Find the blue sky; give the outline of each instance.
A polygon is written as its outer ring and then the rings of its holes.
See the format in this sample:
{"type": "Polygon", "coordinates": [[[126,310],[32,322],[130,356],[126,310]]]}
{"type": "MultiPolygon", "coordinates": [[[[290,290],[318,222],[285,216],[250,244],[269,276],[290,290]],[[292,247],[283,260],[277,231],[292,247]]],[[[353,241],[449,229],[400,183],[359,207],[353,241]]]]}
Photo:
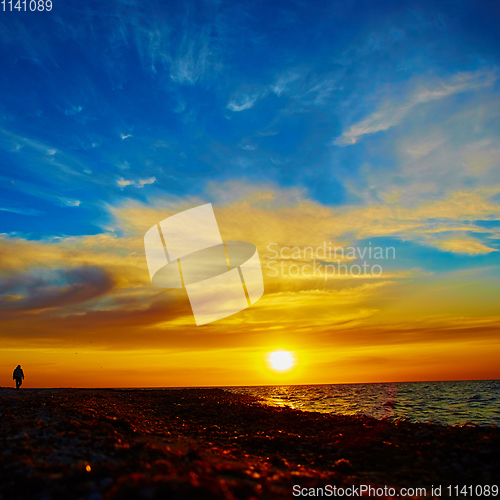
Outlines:
{"type": "MultiPolygon", "coordinates": [[[[500,39],[494,19],[498,19],[498,2],[349,2],[229,2],[128,2],[55,4],[51,13],[6,13],[1,21],[0,55],[2,60],[0,134],[2,232],[22,234],[30,238],[98,233],[102,228],[106,204],[116,205],[122,199],[146,200],[151,197],[202,195],[208,182],[238,180],[252,184],[270,183],[280,187],[300,187],[308,198],[329,206],[375,203],[389,184],[404,189],[421,181],[402,172],[400,144],[434,126],[437,134],[447,129],[438,148],[498,138],[499,116],[483,117],[479,131],[463,121],[446,127],[442,125],[460,113],[487,102],[498,90],[497,73],[500,39]]],[[[433,189],[409,194],[416,201],[443,195],[446,189],[478,185],[477,177],[460,174],[448,184],[449,172],[435,176],[433,189]]]]}

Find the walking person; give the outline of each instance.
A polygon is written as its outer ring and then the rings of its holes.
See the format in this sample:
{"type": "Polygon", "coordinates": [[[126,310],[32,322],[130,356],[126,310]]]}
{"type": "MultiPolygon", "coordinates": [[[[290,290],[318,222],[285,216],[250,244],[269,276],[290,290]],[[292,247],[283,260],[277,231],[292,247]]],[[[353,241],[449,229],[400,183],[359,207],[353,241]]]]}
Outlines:
{"type": "Polygon", "coordinates": [[[24,374],[20,364],[15,369],[13,373],[13,380],[17,381],[16,382],[16,389],[19,389],[22,384],[22,380],[24,379],[24,374]]]}

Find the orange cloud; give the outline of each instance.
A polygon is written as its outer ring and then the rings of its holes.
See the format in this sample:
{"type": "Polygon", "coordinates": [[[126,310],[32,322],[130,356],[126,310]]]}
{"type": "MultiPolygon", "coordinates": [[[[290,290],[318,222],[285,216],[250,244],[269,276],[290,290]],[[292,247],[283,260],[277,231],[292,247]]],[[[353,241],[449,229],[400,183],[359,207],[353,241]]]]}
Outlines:
{"type": "MultiPolygon", "coordinates": [[[[408,208],[392,205],[338,208],[326,207],[305,199],[303,192],[229,184],[210,187],[212,195],[222,197],[214,208],[223,240],[251,241],[257,245],[263,266],[265,296],[244,312],[206,326],[197,328],[184,290],[162,290],[151,285],[144,256],[143,235],[149,227],[170,215],[207,201],[200,198],[153,200],[148,204],[130,201],[108,209],[114,219],[105,234],[35,241],[5,236],[0,237],[1,335],[4,350],[0,362],[20,364],[16,357],[32,349],[28,358],[47,385],[56,385],[58,369],[74,370],[73,385],[103,385],[102,374],[110,385],[168,385],[230,384],[235,383],[274,383],[261,358],[267,351],[278,348],[296,351],[301,366],[279,381],[290,383],[350,381],[386,379],[403,373],[414,380],[423,368],[430,374],[442,373],[431,363],[418,362],[409,354],[417,347],[423,355],[437,344],[456,346],[452,359],[458,359],[459,347],[474,339],[483,342],[485,352],[498,352],[499,319],[494,313],[499,290],[489,272],[434,274],[417,269],[398,268],[398,258],[381,276],[329,277],[273,275],[267,265],[271,255],[267,245],[320,248],[327,241],[333,246],[355,245],[357,238],[394,235],[455,252],[484,253],[492,249],[469,237],[445,237],[451,226],[455,232],[462,222],[498,215],[498,206],[489,200],[493,187],[456,192],[446,198],[408,208]],[[159,374],[154,383],[143,374],[152,368],[159,374]],[[365,354],[349,358],[351,352],[366,349],[365,354]],[[44,291],[45,297],[37,297],[36,289],[44,291]],[[51,359],[51,365],[44,365],[42,359],[51,359]],[[327,368],[328,359],[336,360],[327,368]]],[[[312,265],[313,257],[303,252],[298,259],[276,258],[276,264],[312,265]]],[[[352,258],[344,257],[342,263],[356,262],[352,258]]]]}

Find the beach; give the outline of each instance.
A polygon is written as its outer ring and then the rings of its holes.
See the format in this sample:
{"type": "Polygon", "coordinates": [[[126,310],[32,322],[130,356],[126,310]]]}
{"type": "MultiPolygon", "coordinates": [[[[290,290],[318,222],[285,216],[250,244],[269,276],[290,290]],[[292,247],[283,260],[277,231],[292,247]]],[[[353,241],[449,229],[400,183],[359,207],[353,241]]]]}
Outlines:
{"type": "MultiPolygon", "coordinates": [[[[374,488],[426,488],[427,498],[432,498],[432,488],[441,485],[443,497],[447,497],[447,486],[494,485],[500,475],[500,428],[469,425],[459,427],[376,419],[369,417],[332,415],[267,406],[254,397],[230,393],[220,389],[174,389],[170,390],[116,389],[4,389],[0,390],[0,433],[2,444],[0,451],[0,499],[64,499],[107,500],[152,498],[197,499],[252,499],[297,498],[299,492],[310,494],[370,485],[374,488]]],[[[466,498],[452,489],[452,498],[466,498]]]]}

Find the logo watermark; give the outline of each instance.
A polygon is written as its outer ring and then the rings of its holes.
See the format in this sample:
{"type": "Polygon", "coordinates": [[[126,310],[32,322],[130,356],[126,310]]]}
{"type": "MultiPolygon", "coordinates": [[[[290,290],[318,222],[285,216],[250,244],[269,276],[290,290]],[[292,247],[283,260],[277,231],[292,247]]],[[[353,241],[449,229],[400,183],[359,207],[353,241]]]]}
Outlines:
{"type": "Polygon", "coordinates": [[[334,246],[330,243],[324,242],[322,246],[314,247],[298,247],[280,246],[276,243],[269,243],[266,248],[272,253],[267,256],[267,276],[274,277],[280,276],[285,277],[306,277],[323,278],[326,282],[329,278],[338,277],[380,277],[383,273],[382,265],[373,261],[396,259],[396,251],[394,247],[382,247],[369,245],[364,247],[348,247],[334,246]]]}
{"type": "Polygon", "coordinates": [[[198,326],[216,321],[234,314],[257,302],[264,293],[262,270],[256,246],[252,243],[235,241],[223,242],[211,204],[205,204],[164,219],[149,229],[144,236],[145,251],[148,268],[153,285],[162,288],[185,288],[198,326]]]}

